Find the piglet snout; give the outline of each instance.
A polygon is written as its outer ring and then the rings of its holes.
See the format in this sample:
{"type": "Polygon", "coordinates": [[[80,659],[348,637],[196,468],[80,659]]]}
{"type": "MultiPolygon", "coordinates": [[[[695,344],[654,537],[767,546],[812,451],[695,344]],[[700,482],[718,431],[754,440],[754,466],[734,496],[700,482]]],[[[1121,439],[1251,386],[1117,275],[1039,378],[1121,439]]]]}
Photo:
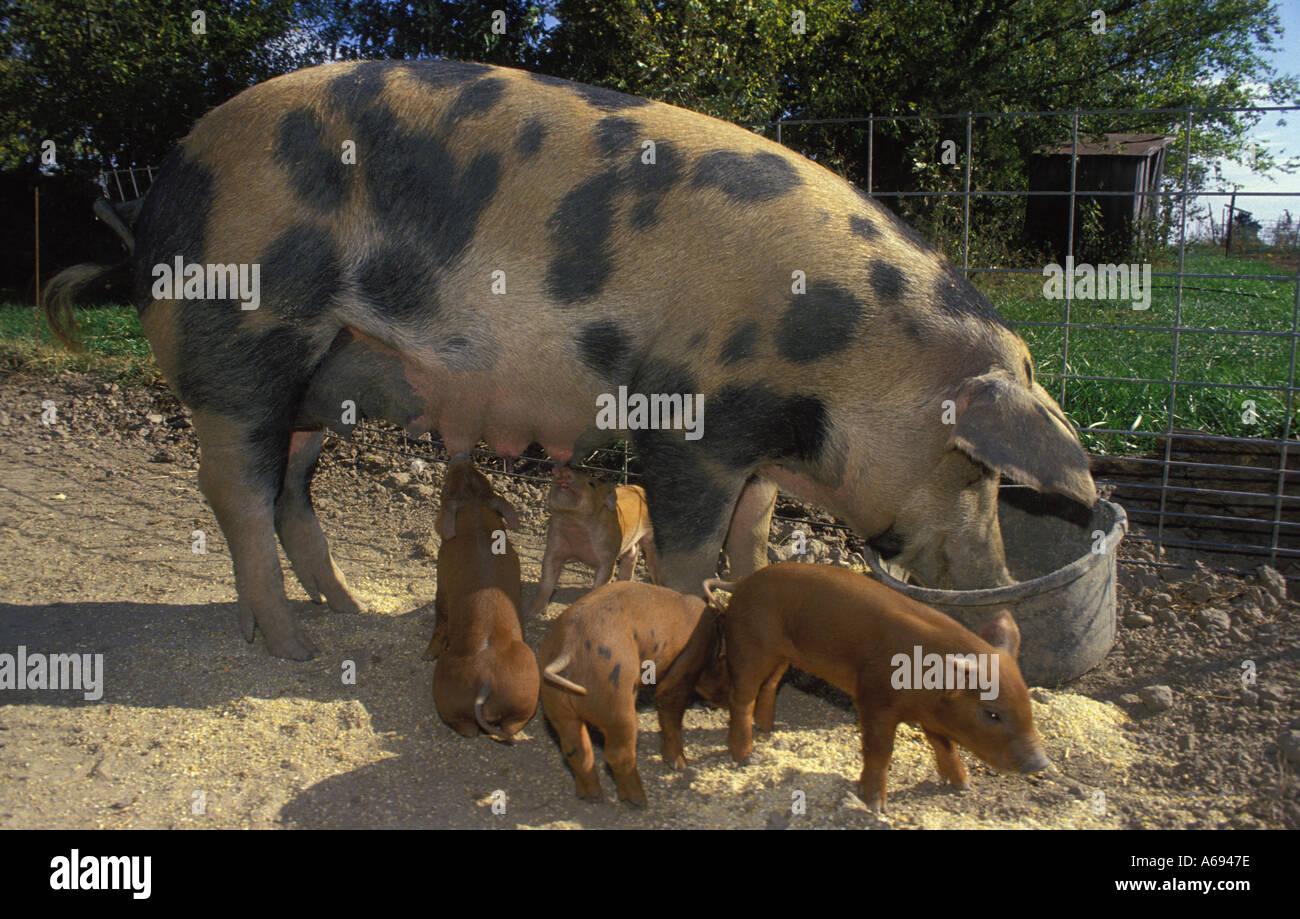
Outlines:
{"type": "Polygon", "coordinates": [[[1039,772],[1044,770],[1050,765],[1050,761],[1041,749],[1034,749],[1026,756],[1022,758],[1019,767],[1021,773],[1026,774],[1039,772]]]}

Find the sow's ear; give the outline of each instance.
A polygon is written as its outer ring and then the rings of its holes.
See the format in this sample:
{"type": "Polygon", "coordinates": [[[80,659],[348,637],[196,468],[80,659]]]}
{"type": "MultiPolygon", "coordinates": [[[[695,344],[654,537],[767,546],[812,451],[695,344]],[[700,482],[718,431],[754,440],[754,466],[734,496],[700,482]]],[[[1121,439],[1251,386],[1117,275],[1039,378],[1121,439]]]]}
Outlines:
{"type": "Polygon", "coordinates": [[[606,507],[612,511],[617,511],[618,501],[617,488],[614,486],[607,486],[605,491],[604,500],[606,507]]]}
{"type": "Polygon", "coordinates": [[[967,380],[960,386],[955,400],[957,412],[952,444],[981,463],[1041,492],[1053,492],[1063,494],[1090,507],[1095,504],[1097,496],[1086,456],[1075,433],[1052,398],[1036,383],[1029,389],[1004,371],[995,371],[967,380]]]}
{"type": "Polygon", "coordinates": [[[983,627],[980,632],[980,637],[995,648],[1008,654],[1013,660],[1017,659],[1020,646],[1020,633],[1018,627],[1009,611],[1003,610],[993,616],[983,627]]]}

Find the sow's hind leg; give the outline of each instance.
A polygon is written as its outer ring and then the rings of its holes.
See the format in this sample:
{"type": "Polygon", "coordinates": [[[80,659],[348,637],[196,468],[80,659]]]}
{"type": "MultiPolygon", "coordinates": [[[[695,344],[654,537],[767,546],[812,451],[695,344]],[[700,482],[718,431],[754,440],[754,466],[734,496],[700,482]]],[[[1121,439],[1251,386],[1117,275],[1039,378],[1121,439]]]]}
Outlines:
{"type": "Polygon", "coordinates": [[[255,626],[261,629],[271,654],[296,660],[308,660],[317,649],[301,629],[285,595],[275,532],[275,501],[284,473],[289,436],[289,424],[275,425],[244,420],[240,417],[196,409],[192,419],[200,447],[199,483],[203,493],[212,506],[231,551],[235,575],[240,623],[245,640],[253,641],[255,626]]]}

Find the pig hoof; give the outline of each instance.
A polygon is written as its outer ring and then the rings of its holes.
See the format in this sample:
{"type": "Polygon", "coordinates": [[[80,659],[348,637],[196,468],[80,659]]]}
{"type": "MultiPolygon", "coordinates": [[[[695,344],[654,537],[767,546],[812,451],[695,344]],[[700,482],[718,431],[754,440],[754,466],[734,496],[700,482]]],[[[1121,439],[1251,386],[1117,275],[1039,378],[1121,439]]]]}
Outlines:
{"type": "Polygon", "coordinates": [[[332,596],[327,595],[326,601],[330,609],[335,613],[352,615],[363,613],[363,607],[345,590],[342,594],[336,594],[332,596]]]}
{"type": "Polygon", "coordinates": [[[638,808],[643,808],[647,806],[648,802],[647,797],[643,794],[638,796],[620,795],[620,798],[628,804],[638,808]]]}

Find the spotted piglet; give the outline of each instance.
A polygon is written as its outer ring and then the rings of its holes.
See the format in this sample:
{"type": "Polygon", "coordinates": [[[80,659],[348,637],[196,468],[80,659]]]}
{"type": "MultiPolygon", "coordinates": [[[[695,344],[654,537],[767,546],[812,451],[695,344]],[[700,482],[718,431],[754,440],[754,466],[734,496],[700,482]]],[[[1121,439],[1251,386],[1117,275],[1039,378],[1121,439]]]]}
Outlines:
{"type": "Polygon", "coordinates": [[[644,490],[638,486],[620,486],[600,482],[567,466],[556,468],[549,498],[551,513],[539,587],[529,613],[535,617],[545,611],[566,562],[576,559],[596,569],[594,586],[598,587],[608,582],[616,571],[619,580],[632,580],[638,555],[643,551],[651,581],[658,584],[657,556],[644,490]]]}
{"type": "Polygon", "coordinates": [[[605,736],[605,759],[614,775],[619,798],[642,807],[648,802],[636,767],[637,693],[645,685],[655,685],[664,760],[675,771],[686,768],[682,742],[682,716],[695,690],[718,706],[727,702],[726,672],[720,658],[719,627],[715,613],[698,597],[683,595],[663,587],[634,582],[615,581],[598,588],[565,610],[550,628],[538,652],[542,671],[541,700],[546,716],[559,736],[562,751],[574,774],[577,796],[591,800],[602,799],[587,725],[596,726],[605,736]]]}

